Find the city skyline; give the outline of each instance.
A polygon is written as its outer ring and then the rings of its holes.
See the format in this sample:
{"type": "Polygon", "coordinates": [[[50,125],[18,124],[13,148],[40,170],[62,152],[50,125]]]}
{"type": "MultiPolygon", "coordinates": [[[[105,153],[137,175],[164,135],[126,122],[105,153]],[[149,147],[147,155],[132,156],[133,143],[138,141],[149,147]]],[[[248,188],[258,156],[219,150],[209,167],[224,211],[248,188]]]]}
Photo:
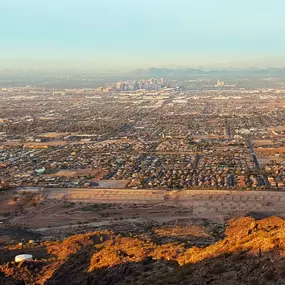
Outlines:
{"type": "Polygon", "coordinates": [[[147,0],[142,3],[128,0],[116,1],[112,0],[104,1],[77,0],[69,1],[63,0],[59,1],[51,0],[45,3],[33,0],[21,1],[13,0],[0,2],[0,8],[2,12],[0,23],[5,28],[1,36],[0,55],[0,62],[2,67],[45,68],[55,67],[70,68],[77,68],[108,69],[112,68],[127,69],[155,66],[162,67],[176,66],[221,67],[276,66],[280,67],[285,65],[285,41],[282,35],[285,30],[285,24],[281,21],[283,9],[285,5],[281,0],[265,1],[258,1],[254,0],[249,2],[242,0],[237,3],[229,3],[225,0],[211,1],[191,1],[181,0],[164,2],[160,0],[154,1],[147,0]]]}

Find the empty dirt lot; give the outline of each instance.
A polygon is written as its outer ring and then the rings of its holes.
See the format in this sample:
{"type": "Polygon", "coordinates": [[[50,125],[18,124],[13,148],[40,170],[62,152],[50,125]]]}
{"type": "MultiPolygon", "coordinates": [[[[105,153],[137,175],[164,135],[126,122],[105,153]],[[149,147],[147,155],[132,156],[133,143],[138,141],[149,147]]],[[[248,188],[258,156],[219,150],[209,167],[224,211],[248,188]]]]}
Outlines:
{"type": "Polygon", "coordinates": [[[172,206],[179,206],[182,208],[192,208],[193,214],[208,213],[206,212],[217,213],[245,212],[252,211],[272,212],[273,210],[277,213],[285,213],[285,192],[261,191],[238,191],[216,190],[193,190],[179,191],[124,189],[81,189],[72,188],[70,189],[47,189],[47,197],[51,199],[62,199],[75,202],[101,203],[112,204],[158,204],[172,206]]]}

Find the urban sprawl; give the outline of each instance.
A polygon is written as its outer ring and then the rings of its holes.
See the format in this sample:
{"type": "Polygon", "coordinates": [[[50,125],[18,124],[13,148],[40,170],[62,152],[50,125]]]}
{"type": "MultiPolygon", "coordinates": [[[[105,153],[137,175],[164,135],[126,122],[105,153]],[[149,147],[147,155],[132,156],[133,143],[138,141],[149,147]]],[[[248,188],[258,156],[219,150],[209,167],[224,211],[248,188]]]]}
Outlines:
{"type": "Polygon", "coordinates": [[[186,83],[161,79],[133,80],[116,83],[93,89],[49,89],[30,86],[23,87],[3,88],[0,91],[1,112],[0,117],[0,176],[2,189],[11,187],[90,188],[170,189],[197,189],[284,190],[285,174],[285,88],[243,88],[220,81],[204,88],[185,88],[186,83]]]}

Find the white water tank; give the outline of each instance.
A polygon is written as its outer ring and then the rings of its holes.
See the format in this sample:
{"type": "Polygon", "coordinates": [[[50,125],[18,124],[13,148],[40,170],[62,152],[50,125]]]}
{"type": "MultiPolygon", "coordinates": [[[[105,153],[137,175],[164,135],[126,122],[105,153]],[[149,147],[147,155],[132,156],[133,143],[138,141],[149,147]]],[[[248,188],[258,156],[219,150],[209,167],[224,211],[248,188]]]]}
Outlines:
{"type": "Polygon", "coordinates": [[[33,256],[29,254],[20,254],[22,255],[17,255],[15,258],[15,262],[31,261],[33,260],[33,256]]]}

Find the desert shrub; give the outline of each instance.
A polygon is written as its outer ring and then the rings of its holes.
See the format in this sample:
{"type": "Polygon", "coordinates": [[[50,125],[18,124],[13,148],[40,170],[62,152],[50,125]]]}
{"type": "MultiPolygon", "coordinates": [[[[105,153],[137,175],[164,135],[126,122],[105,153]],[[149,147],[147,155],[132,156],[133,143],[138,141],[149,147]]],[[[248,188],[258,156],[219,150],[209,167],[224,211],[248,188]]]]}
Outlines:
{"type": "Polygon", "coordinates": [[[283,279],[285,279],[285,269],[283,269],[280,273],[280,277],[283,279]]]}
{"type": "Polygon", "coordinates": [[[209,273],[214,274],[220,274],[225,272],[226,270],[226,268],[223,264],[219,263],[217,264],[215,264],[209,271],[209,273]]]}
{"type": "Polygon", "coordinates": [[[143,271],[146,272],[150,271],[152,268],[152,267],[148,265],[144,265],[143,267],[143,271]]]}
{"type": "Polygon", "coordinates": [[[273,270],[269,270],[265,272],[263,276],[267,281],[271,281],[275,279],[275,275],[273,270]]]}
{"type": "Polygon", "coordinates": [[[232,255],[230,259],[232,262],[237,262],[242,260],[246,257],[241,253],[237,253],[237,254],[232,255]]]}
{"type": "Polygon", "coordinates": [[[251,265],[251,269],[254,270],[255,270],[259,268],[260,268],[260,264],[259,261],[254,261],[251,265]]]}
{"type": "Polygon", "coordinates": [[[226,260],[227,258],[232,256],[232,253],[230,252],[226,252],[222,254],[222,258],[223,256],[226,260]]]}
{"type": "Polygon", "coordinates": [[[149,256],[145,258],[142,262],[143,265],[147,265],[153,262],[152,256],[149,256]]]}
{"type": "Polygon", "coordinates": [[[259,281],[256,279],[254,278],[250,280],[249,283],[251,285],[259,285],[259,281]]]}

